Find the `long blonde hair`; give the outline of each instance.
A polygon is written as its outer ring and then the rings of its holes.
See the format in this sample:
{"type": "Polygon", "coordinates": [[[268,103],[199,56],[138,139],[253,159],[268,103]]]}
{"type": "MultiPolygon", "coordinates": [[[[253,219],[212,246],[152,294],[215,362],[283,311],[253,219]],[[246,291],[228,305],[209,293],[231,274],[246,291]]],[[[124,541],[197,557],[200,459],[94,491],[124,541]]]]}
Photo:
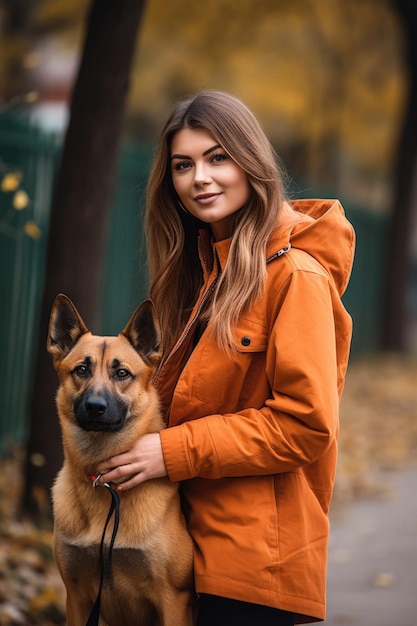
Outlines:
{"type": "Polygon", "coordinates": [[[176,104],[160,134],[148,183],[145,221],[150,279],[150,295],[156,306],[160,320],[164,352],[169,351],[179,337],[202,285],[202,271],[198,256],[198,230],[208,226],[181,210],[172,182],[170,162],[172,137],[183,128],[198,128],[207,130],[236,163],[246,172],[250,187],[250,195],[246,204],[236,213],[228,260],[218,282],[208,315],[211,327],[220,347],[225,351],[236,349],[233,333],[233,329],[241,313],[249,308],[260,296],[264,288],[266,277],[266,247],[269,237],[276,226],[279,209],[284,198],[283,171],[276,155],[259,122],[250,110],[236,97],[224,92],[205,90],[176,104]]]}

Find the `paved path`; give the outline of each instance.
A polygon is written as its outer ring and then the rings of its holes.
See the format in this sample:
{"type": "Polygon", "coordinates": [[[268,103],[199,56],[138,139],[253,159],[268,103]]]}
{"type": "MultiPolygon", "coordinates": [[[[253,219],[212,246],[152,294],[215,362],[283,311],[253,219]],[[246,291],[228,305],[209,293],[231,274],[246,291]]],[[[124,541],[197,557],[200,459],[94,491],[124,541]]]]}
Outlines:
{"type": "Polygon", "coordinates": [[[417,626],[417,468],[400,470],[381,475],[390,487],[388,496],[381,500],[362,500],[350,504],[339,518],[332,520],[329,551],[327,615],[326,626],[350,625],[355,626],[417,626]]]}

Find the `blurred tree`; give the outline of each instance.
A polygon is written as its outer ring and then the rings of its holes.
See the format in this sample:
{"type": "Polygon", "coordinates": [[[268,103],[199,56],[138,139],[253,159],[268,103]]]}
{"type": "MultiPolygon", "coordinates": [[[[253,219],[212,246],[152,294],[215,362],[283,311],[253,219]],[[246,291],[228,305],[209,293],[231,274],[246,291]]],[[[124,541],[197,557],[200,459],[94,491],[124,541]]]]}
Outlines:
{"type": "Polygon", "coordinates": [[[32,0],[33,4],[33,9],[32,16],[38,35],[43,34],[57,33],[75,43],[73,33],[78,31],[83,21],[83,17],[85,10],[89,4],[89,0],[32,0]]]}
{"type": "Polygon", "coordinates": [[[30,9],[34,0],[0,0],[0,30],[1,38],[0,43],[1,47],[0,54],[0,104],[11,104],[19,101],[23,94],[31,89],[29,71],[31,64],[31,53],[33,46],[34,33],[30,17],[30,9]]]}
{"type": "Polygon", "coordinates": [[[408,65],[408,91],[402,129],[399,137],[394,182],[394,197],[387,246],[387,259],[384,308],[383,315],[384,319],[382,343],[385,349],[391,351],[405,351],[407,347],[407,332],[408,322],[407,299],[411,270],[411,249],[413,226],[415,227],[417,214],[417,46],[417,17],[415,0],[392,0],[402,20],[406,58],[408,65]]]}
{"type": "Polygon", "coordinates": [[[48,321],[52,303],[58,292],[64,292],[76,302],[89,326],[97,331],[99,327],[98,311],[101,292],[102,268],[108,216],[114,181],[120,134],[135,44],[146,0],[125,0],[119,3],[112,0],[92,0],[87,22],[86,35],[78,74],[73,91],[69,120],[52,206],[47,259],[47,267],[41,314],[41,324],[31,408],[30,432],[27,451],[26,488],[23,500],[23,509],[30,514],[49,513],[49,489],[62,461],[61,441],[54,403],[54,390],[58,383],[45,349],[48,321]]]}

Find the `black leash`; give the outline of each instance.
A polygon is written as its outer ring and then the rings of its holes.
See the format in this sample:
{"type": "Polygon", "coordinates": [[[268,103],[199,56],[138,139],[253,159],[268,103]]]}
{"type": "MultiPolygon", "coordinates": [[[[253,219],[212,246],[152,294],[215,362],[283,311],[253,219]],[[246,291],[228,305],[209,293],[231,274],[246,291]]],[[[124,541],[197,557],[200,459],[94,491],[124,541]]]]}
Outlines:
{"type": "Polygon", "coordinates": [[[106,487],[109,491],[112,499],[106,521],[104,527],[100,544],[99,554],[100,564],[100,577],[99,588],[95,603],[85,626],[97,626],[99,625],[101,597],[105,572],[105,562],[104,545],[106,532],[114,512],[114,521],[111,539],[109,544],[108,553],[108,563],[111,565],[112,552],[119,525],[120,517],[120,500],[117,491],[112,488],[109,483],[98,483],[100,475],[93,479],[93,487],[102,486],[106,487]]]}

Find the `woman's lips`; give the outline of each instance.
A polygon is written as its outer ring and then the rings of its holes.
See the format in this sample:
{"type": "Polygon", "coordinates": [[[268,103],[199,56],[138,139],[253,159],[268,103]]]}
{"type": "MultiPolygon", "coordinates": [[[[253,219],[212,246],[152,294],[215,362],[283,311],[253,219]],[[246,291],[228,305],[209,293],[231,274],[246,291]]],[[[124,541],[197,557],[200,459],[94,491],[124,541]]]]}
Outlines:
{"type": "Polygon", "coordinates": [[[200,204],[209,204],[216,200],[221,194],[222,193],[212,193],[210,194],[201,194],[195,197],[194,196],[194,201],[198,202],[200,204]]]}

